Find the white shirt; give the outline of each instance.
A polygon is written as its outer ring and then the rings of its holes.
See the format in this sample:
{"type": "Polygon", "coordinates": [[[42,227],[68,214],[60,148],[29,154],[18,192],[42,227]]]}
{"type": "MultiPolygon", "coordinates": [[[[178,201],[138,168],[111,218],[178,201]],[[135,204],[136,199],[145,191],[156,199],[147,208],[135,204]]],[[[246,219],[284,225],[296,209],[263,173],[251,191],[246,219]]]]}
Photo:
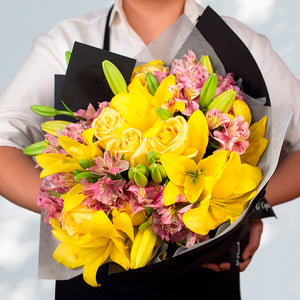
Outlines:
{"type": "MultiPolygon", "coordinates": [[[[42,34],[35,39],[32,50],[25,62],[7,87],[0,96],[0,146],[10,146],[22,149],[34,142],[42,140],[43,136],[39,125],[47,120],[31,112],[30,105],[35,104],[53,106],[54,92],[54,74],[66,74],[65,51],[71,51],[75,41],[91,45],[99,48],[103,46],[104,31],[108,9],[104,9],[82,16],[66,20],[57,24],[47,34],[42,34]]],[[[223,18],[237,34],[251,51],[263,75],[268,88],[272,106],[293,111],[294,115],[286,136],[286,141],[289,146],[287,150],[289,152],[300,150],[300,102],[298,98],[300,94],[300,82],[293,75],[278,55],[272,50],[269,40],[264,36],[256,33],[245,25],[234,19],[227,17],[223,18]]],[[[146,45],[129,25],[122,9],[122,0],[117,0],[113,9],[110,21],[110,51],[134,58],[146,45]]],[[[193,0],[186,0],[184,12],[194,24],[204,9],[193,0]]]]}

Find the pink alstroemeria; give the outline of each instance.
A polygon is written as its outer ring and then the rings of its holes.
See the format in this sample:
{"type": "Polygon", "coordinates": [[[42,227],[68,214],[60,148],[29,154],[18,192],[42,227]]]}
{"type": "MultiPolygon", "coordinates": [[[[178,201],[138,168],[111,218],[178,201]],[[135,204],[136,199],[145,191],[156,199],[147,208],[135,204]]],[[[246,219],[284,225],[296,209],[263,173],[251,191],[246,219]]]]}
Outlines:
{"type": "Polygon", "coordinates": [[[221,150],[227,150],[236,152],[241,155],[246,151],[249,145],[248,139],[250,134],[249,126],[247,122],[243,122],[244,118],[239,115],[229,123],[228,127],[220,131],[216,130],[213,133],[214,137],[221,145],[221,150]]]}
{"type": "Polygon", "coordinates": [[[129,167],[129,162],[125,160],[121,159],[121,155],[122,154],[118,153],[114,156],[109,153],[110,152],[105,152],[103,158],[99,157],[96,157],[94,161],[96,165],[88,169],[90,171],[98,175],[108,175],[106,174],[116,175],[128,169],[129,167]]]}
{"type": "Polygon", "coordinates": [[[231,118],[227,115],[225,114],[221,111],[217,109],[210,109],[206,114],[206,119],[208,124],[209,130],[213,130],[221,126],[226,127],[229,122],[230,122],[231,118]]]}
{"type": "Polygon", "coordinates": [[[235,85],[236,83],[236,81],[234,79],[234,73],[227,73],[226,77],[222,77],[221,75],[218,75],[218,84],[215,96],[216,97],[222,93],[228,90],[233,89],[236,93],[236,99],[242,99],[243,101],[243,97],[241,91],[239,87],[235,85]]]}
{"type": "Polygon", "coordinates": [[[158,184],[152,183],[154,182],[149,183],[147,187],[143,188],[138,187],[137,185],[132,182],[129,182],[126,188],[126,193],[132,212],[135,213],[145,209],[146,205],[148,207],[152,207],[157,203],[162,201],[164,187],[158,184]]]}
{"type": "Polygon", "coordinates": [[[109,102],[103,101],[105,102],[100,102],[97,111],[90,102],[86,110],[81,109],[74,113],[75,116],[80,117],[84,119],[91,125],[92,121],[99,116],[102,111],[103,107],[107,107],[109,106],[109,102]]]}
{"type": "Polygon", "coordinates": [[[92,209],[97,210],[102,210],[107,213],[111,212],[115,208],[124,208],[127,198],[124,192],[124,187],[127,182],[123,179],[113,180],[107,177],[103,177],[103,178],[99,180],[93,184],[86,182],[81,181],[84,183],[84,187],[82,191],[83,194],[88,196],[83,202],[83,204],[92,209]]]}

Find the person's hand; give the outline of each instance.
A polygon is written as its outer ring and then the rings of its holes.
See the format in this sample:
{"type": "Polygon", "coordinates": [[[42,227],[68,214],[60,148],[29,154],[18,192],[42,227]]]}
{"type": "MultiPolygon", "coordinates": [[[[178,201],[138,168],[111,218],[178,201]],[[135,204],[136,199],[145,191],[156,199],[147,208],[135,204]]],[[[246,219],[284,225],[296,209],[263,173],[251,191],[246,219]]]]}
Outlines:
{"type": "MultiPolygon", "coordinates": [[[[240,264],[240,270],[243,271],[248,267],[254,254],[258,248],[260,243],[261,237],[263,230],[263,222],[259,219],[250,219],[249,222],[249,242],[244,251],[242,255],[243,260],[240,264]]],[[[212,263],[206,263],[202,264],[203,269],[204,268],[208,268],[212,270],[217,272],[224,271],[229,271],[230,267],[230,263],[226,262],[223,263],[218,264],[212,263]]]]}

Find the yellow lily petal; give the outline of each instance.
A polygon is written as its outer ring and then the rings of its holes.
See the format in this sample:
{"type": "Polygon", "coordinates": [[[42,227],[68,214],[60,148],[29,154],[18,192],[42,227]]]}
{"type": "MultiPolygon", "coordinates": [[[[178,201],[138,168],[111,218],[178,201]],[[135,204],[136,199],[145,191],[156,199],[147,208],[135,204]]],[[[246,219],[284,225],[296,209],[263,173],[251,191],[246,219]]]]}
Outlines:
{"type": "Polygon", "coordinates": [[[164,190],[163,199],[164,204],[167,206],[174,204],[176,201],[177,196],[180,194],[184,195],[184,188],[183,186],[179,186],[170,181],[166,186],[164,190]]]}
{"type": "Polygon", "coordinates": [[[161,82],[154,96],[154,102],[155,108],[159,108],[168,100],[172,98],[172,95],[170,91],[169,90],[169,86],[173,85],[174,86],[176,85],[175,78],[175,76],[173,75],[169,75],[161,82]]]}
{"type": "Polygon", "coordinates": [[[129,93],[119,94],[112,98],[111,103],[110,102],[111,107],[118,111],[123,118],[127,121],[130,126],[135,128],[143,132],[147,130],[152,127],[158,118],[155,108],[153,104],[153,97],[142,84],[139,78],[135,77],[129,87],[129,93]]]}
{"type": "Polygon", "coordinates": [[[230,155],[228,162],[226,164],[224,169],[214,187],[212,195],[213,198],[227,198],[233,193],[237,186],[240,180],[241,172],[241,164],[240,157],[236,152],[232,152],[230,155]]]}
{"type": "Polygon", "coordinates": [[[251,112],[248,106],[245,101],[238,99],[237,99],[233,102],[233,106],[234,116],[237,117],[237,115],[244,117],[244,120],[246,123],[247,121],[250,126],[251,122],[252,117],[251,112]]]}
{"type": "Polygon", "coordinates": [[[83,170],[79,165],[77,161],[72,160],[69,155],[64,154],[44,153],[36,156],[37,163],[43,168],[42,173],[41,171],[40,177],[43,178],[53,174],[60,173],[68,172],[72,172],[75,170],[83,170]]]}
{"type": "Polygon", "coordinates": [[[184,194],[187,200],[191,203],[195,203],[199,198],[203,190],[205,181],[203,175],[201,175],[193,173],[194,174],[188,174],[185,179],[184,186],[184,194]]]}
{"type": "Polygon", "coordinates": [[[209,205],[210,205],[210,200],[208,199],[201,201],[201,202],[199,207],[191,209],[184,213],[182,219],[185,225],[192,231],[198,234],[205,235],[211,230],[212,225],[208,222],[207,221],[209,205]]]}
{"type": "Polygon", "coordinates": [[[170,153],[166,153],[161,155],[161,162],[170,180],[175,184],[183,187],[187,173],[191,173],[195,172],[196,168],[196,164],[193,160],[186,157],[170,153]]]}
{"type": "Polygon", "coordinates": [[[86,283],[87,283],[93,287],[97,287],[102,285],[98,283],[96,278],[97,272],[100,266],[104,264],[108,258],[110,253],[113,246],[112,242],[111,242],[105,247],[99,248],[97,252],[97,257],[94,259],[90,261],[83,266],[83,277],[86,283]]]}
{"type": "Polygon", "coordinates": [[[228,159],[229,153],[228,151],[219,151],[201,160],[200,161],[197,166],[198,169],[201,170],[201,174],[205,176],[211,177],[215,177],[222,172],[228,159]]]}
{"type": "Polygon", "coordinates": [[[82,203],[87,197],[86,195],[82,194],[82,190],[84,186],[80,184],[76,184],[75,186],[71,188],[71,189],[68,193],[64,195],[64,207],[65,211],[68,211],[76,207],[82,203]]]}
{"type": "Polygon", "coordinates": [[[112,223],[104,211],[97,211],[93,216],[89,224],[89,228],[88,230],[90,234],[96,237],[103,237],[111,239],[114,238],[121,238],[121,237],[112,223]]]}
{"type": "Polygon", "coordinates": [[[128,270],[130,267],[130,262],[129,255],[127,249],[127,248],[124,243],[124,241],[122,241],[119,239],[114,239],[113,242],[114,243],[110,254],[110,259],[116,263],[121,266],[126,270],[128,270]]]}
{"type": "Polygon", "coordinates": [[[119,230],[127,234],[127,235],[133,242],[134,238],[134,230],[130,216],[126,213],[124,212],[120,212],[114,213],[115,209],[113,212],[113,224],[117,230],[119,230]]]}
{"type": "Polygon", "coordinates": [[[195,148],[199,151],[198,152],[196,156],[196,161],[198,162],[203,156],[206,150],[208,143],[208,134],[209,132],[207,122],[205,117],[203,113],[199,110],[196,110],[190,117],[188,121],[188,125],[189,127],[186,142],[186,148],[195,148]]]}
{"type": "Polygon", "coordinates": [[[98,249],[92,248],[83,248],[70,245],[62,243],[60,243],[56,249],[53,254],[53,258],[59,263],[71,269],[79,267],[90,261],[95,259],[97,255],[98,249]]]}

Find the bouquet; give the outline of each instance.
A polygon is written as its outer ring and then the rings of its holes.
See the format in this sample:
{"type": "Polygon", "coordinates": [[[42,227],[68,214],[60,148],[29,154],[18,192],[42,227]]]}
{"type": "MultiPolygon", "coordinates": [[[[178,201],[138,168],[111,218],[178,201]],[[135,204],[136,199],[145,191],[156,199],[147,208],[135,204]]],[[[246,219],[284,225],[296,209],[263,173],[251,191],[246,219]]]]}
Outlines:
{"type": "Polygon", "coordinates": [[[56,120],[43,123],[42,128],[46,133],[46,140],[30,146],[24,150],[24,154],[35,155],[38,165],[42,168],[41,177],[43,181],[38,198],[38,203],[44,211],[44,220],[52,226],[52,234],[60,243],[53,254],[55,260],[70,269],[83,267],[83,278],[91,286],[99,286],[96,276],[98,268],[107,263],[115,263],[125,270],[141,268],[158,260],[168,260],[178,248],[188,248],[209,240],[220,226],[225,223],[233,224],[246,209],[250,200],[256,195],[258,187],[263,178],[262,170],[257,165],[268,144],[265,134],[267,117],[263,117],[257,122],[252,122],[252,114],[232,73],[228,73],[224,76],[214,72],[209,56],[203,55],[199,61],[193,51],[189,50],[182,58],[173,60],[169,68],[161,60],[154,60],[135,68],[128,86],[119,70],[110,61],[103,61],[102,66],[106,79],[114,95],[108,102],[101,102],[97,108],[92,106],[73,112],[65,105],[65,111],[37,105],[31,106],[34,112],[44,116],[66,115],[76,118],[75,122],[56,120]]]}

